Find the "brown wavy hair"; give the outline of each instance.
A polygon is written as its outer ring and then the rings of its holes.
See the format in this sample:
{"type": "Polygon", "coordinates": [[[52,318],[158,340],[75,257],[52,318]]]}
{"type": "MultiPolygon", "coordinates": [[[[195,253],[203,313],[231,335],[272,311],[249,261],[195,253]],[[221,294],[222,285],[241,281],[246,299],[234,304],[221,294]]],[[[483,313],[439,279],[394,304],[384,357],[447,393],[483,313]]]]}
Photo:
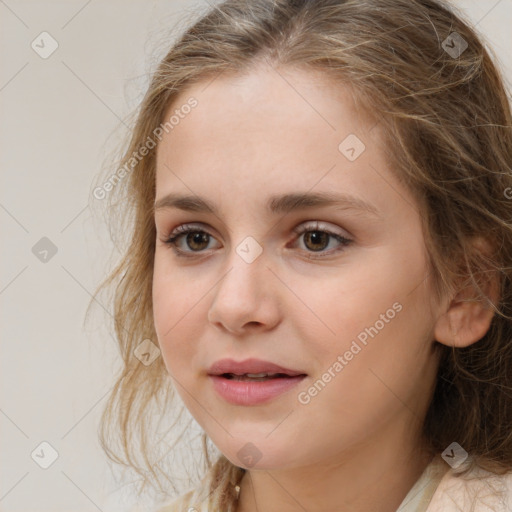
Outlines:
{"type": "MultiPolygon", "coordinates": [[[[109,225],[117,225],[123,256],[94,294],[110,289],[116,340],[124,364],[103,412],[99,433],[102,447],[112,461],[135,469],[145,483],[159,479],[152,416],[160,417],[175,397],[161,357],[149,365],[142,364],[133,351],[146,338],[158,344],[153,322],[152,279],[156,232],[154,218],[156,147],[142,158],[133,160],[157,127],[165,122],[163,116],[176,97],[192,85],[214,79],[221,74],[248,72],[258,63],[322,72],[324,77],[350,89],[356,102],[382,129],[389,167],[412,192],[422,207],[422,221],[436,297],[459,290],[461,279],[475,287],[477,299],[485,301],[495,312],[489,330],[480,341],[462,349],[435,343],[441,355],[435,391],[424,422],[423,435],[433,454],[440,453],[455,440],[472,455],[472,463],[500,475],[512,469],[512,272],[512,110],[496,55],[463,14],[446,2],[434,0],[228,0],[201,14],[175,41],[155,70],[117,164],[119,168],[131,161],[129,172],[108,189],[109,225]],[[493,302],[481,285],[490,274],[499,276],[499,300],[493,302]],[[493,245],[491,255],[476,250],[470,241],[477,236],[483,236],[493,245]],[[455,31],[461,55],[453,55],[455,31]]],[[[211,492],[216,491],[221,509],[234,510],[236,498],[233,488],[245,472],[220,454],[212,464],[207,439],[203,432],[204,472],[213,476],[211,492]]]]}

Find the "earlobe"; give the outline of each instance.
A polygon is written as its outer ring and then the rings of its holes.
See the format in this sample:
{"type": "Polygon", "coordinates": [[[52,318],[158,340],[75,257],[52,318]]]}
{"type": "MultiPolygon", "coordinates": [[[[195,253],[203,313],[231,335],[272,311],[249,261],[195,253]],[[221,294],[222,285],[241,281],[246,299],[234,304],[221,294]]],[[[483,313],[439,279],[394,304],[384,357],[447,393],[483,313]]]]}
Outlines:
{"type": "MultiPolygon", "coordinates": [[[[488,331],[495,313],[492,307],[483,299],[478,300],[476,288],[471,284],[458,293],[450,303],[447,310],[437,319],[434,328],[434,339],[443,344],[459,348],[466,347],[482,339],[488,331]]],[[[485,285],[480,285],[482,290],[493,303],[497,304],[499,297],[499,279],[495,272],[488,272],[485,281],[485,285]]],[[[479,237],[474,244],[477,249],[488,253],[489,245],[479,237]]]]}

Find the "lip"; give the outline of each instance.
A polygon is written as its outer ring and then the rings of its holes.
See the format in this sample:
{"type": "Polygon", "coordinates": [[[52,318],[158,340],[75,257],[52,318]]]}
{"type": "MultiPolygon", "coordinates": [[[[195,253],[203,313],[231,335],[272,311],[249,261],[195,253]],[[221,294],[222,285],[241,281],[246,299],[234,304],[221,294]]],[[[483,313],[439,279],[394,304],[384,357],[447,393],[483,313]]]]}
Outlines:
{"type": "Polygon", "coordinates": [[[208,370],[209,377],[212,381],[215,391],[225,400],[231,404],[249,406],[267,402],[291,389],[304,379],[308,374],[299,370],[293,370],[271,362],[252,358],[239,362],[229,359],[222,359],[215,362],[208,370]],[[277,373],[286,374],[285,377],[270,378],[264,381],[241,381],[224,377],[223,374],[230,373],[237,375],[243,375],[247,373],[277,373]]]}
{"type": "Polygon", "coordinates": [[[281,373],[286,374],[291,377],[302,375],[305,375],[305,372],[298,370],[293,370],[268,361],[254,358],[247,359],[239,362],[229,358],[225,358],[219,360],[212,364],[207,373],[212,376],[219,376],[226,373],[232,373],[238,375],[243,375],[249,373],[281,373]]]}
{"type": "Polygon", "coordinates": [[[229,379],[219,375],[211,375],[208,377],[212,380],[214,389],[223,399],[232,404],[237,405],[251,406],[267,402],[288,391],[306,378],[306,375],[301,375],[290,377],[285,377],[273,378],[263,381],[240,381],[229,379]]]}

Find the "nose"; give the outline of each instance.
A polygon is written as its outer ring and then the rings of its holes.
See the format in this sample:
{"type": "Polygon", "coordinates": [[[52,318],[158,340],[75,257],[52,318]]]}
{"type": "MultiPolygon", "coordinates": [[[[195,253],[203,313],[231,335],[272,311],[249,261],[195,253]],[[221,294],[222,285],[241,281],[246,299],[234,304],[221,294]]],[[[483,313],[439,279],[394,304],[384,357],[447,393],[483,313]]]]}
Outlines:
{"type": "Polygon", "coordinates": [[[230,265],[213,290],[213,297],[208,313],[208,321],[217,328],[231,333],[240,335],[255,329],[261,329],[266,330],[274,328],[278,323],[281,316],[280,308],[283,303],[278,294],[283,285],[268,266],[268,261],[261,255],[249,264],[234,251],[234,257],[230,259],[230,265]]]}

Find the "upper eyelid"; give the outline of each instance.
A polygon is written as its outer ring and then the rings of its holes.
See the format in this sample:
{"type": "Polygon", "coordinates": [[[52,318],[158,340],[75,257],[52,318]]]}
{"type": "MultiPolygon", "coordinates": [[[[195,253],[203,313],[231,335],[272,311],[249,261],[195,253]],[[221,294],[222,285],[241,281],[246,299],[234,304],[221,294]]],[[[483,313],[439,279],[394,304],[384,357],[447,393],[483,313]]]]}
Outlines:
{"type": "MultiPolygon", "coordinates": [[[[315,230],[330,232],[330,233],[347,238],[351,238],[353,236],[343,229],[343,232],[339,232],[340,227],[331,227],[326,221],[312,220],[307,220],[301,222],[291,230],[293,233],[298,234],[304,231],[315,230]]],[[[168,238],[172,236],[178,236],[185,233],[183,232],[185,229],[189,231],[203,231],[212,236],[216,236],[209,232],[212,231],[217,231],[204,226],[203,224],[195,222],[188,223],[184,222],[171,229],[165,238],[168,238]]]]}

